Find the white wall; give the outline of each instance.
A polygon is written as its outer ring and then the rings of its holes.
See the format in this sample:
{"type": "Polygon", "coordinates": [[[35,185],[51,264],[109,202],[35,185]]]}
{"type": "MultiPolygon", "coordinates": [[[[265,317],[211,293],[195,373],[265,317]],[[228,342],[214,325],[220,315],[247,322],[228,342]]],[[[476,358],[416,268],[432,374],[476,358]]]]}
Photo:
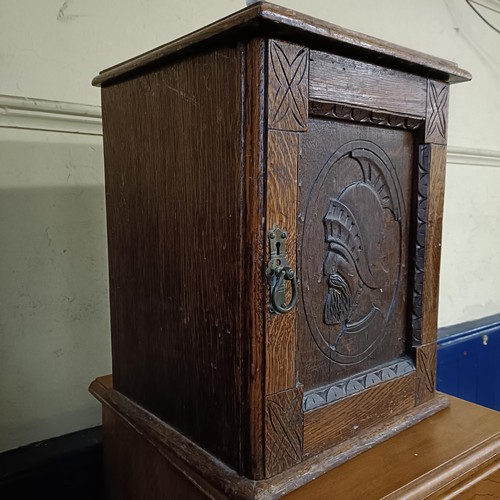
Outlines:
{"type": "Polygon", "coordinates": [[[102,140],[98,109],[66,105],[64,114],[57,113],[52,103],[36,102],[25,103],[0,97],[0,232],[2,239],[0,252],[0,451],[5,449],[98,424],[100,417],[99,407],[86,391],[91,378],[110,371],[109,325],[104,207],[102,140]]]}
{"type": "MultiPolygon", "coordinates": [[[[0,229],[3,234],[0,259],[0,451],[99,423],[99,405],[85,392],[90,379],[110,371],[102,149],[99,128],[99,91],[89,84],[98,71],[189,32],[245,6],[243,0],[186,0],[180,3],[169,0],[0,0],[0,94],[35,98],[35,101],[0,98],[0,229]]],[[[444,228],[440,324],[447,325],[500,312],[500,261],[495,254],[500,242],[500,198],[496,189],[500,181],[500,85],[499,35],[485,25],[462,0],[309,0],[286,0],[276,2],[353,29],[458,62],[473,74],[473,82],[452,87],[449,138],[450,146],[444,228]]]]}

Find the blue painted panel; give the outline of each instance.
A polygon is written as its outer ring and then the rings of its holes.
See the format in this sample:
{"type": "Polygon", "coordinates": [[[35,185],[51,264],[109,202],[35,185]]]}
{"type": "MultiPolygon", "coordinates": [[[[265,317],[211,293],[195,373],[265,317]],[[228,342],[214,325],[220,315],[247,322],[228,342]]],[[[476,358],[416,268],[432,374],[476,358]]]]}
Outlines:
{"type": "Polygon", "coordinates": [[[486,318],[477,322],[458,325],[451,328],[442,329],[438,340],[437,363],[437,390],[500,411],[500,323],[497,316],[490,318],[486,318]]]}

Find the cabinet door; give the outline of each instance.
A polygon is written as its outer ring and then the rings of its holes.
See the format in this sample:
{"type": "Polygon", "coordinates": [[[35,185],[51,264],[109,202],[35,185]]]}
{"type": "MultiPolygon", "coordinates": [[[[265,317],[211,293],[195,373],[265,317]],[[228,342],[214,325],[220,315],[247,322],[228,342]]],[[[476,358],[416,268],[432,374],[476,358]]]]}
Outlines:
{"type": "MultiPolygon", "coordinates": [[[[298,206],[298,264],[300,280],[300,298],[298,308],[298,344],[299,378],[306,391],[344,381],[335,388],[338,397],[360,390],[366,384],[354,378],[358,373],[400,364],[399,371],[412,368],[404,358],[407,350],[408,312],[409,217],[407,212],[411,207],[411,196],[413,157],[413,137],[410,131],[371,126],[330,119],[310,118],[307,132],[302,135],[298,180],[300,187],[298,206]]],[[[371,375],[371,382],[382,381],[381,369],[371,375]]],[[[392,373],[388,367],[383,378],[390,377],[392,373]]],[[[316,405],[310,400],[309,407],[316,405]]]]}
{"type": "MultiPolygon", "coordinates": [[[[371,433],[387,436],[443,407],[434,400],[438,278],[445,156],[447,85],[403,72],[270,39],[267,46],[267,123],[265,201],[266,268],[281,247],[286,265],[296,271],[297,306],[284,314],[272,307],[273,281],[267,289],[264,334],[264,475],[269,476],[352,437],[371,433]],[[392,427],[389,421],[400,414],[406,417],[392,427]],[[276,234],[286,234],[277,246],[276,234]]],[[[284,305],[290,303],[292,286],[286,284],[286,294],[280,299],[284,305]]]]}

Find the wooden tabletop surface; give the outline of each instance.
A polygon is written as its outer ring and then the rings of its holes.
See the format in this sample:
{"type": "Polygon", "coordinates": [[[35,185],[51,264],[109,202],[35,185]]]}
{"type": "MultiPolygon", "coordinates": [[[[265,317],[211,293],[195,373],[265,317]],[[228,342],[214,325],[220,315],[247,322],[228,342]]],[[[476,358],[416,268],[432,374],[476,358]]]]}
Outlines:
{"type": "MultiPolygon", "coordinates": [[[[487,482],[475,485],[479,498],[500,498],[500,413],[450,396],[451,406],[327,473],[287,496],[287,500],[357,499],[403,498],[412,499],[434,498],[433,493],[447,485],[446,489],[456,490],[462,482],[469,484],[473,475],[489,476],[487,482]]],[[[462,492],[460,498],[476,498],[462,492]]]]}

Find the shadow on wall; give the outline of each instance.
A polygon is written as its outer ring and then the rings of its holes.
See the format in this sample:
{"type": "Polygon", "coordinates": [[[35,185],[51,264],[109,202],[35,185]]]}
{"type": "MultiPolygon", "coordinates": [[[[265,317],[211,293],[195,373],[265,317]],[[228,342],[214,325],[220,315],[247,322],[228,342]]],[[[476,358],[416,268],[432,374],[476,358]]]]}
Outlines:
{"type": "Polygon", "coordinates": [[[101,137],[50,132],[10,130],[14,140],[0,140],[2,151],[0,178],[0,231],[2,235],[0,250],[0,273],[2,280],[0,291],[0,451],[96,425],[100,422],[99,406],[87,392],[88,385],[94,377],[111,372],[110,365],[107,262],[101,137]]]}

